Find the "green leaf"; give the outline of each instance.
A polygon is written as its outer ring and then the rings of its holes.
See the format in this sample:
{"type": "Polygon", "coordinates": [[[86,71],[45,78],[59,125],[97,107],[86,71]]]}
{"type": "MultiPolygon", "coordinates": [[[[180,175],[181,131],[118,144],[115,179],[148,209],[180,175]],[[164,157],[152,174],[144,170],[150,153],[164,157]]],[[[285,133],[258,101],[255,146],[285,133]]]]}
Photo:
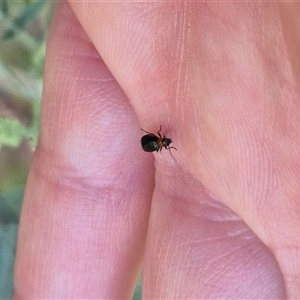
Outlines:
{"type": "Polygon", "coordinates": [[[11,23],[8,28],[4,31],[3,35],[3,39],[8,39],[13,38],[18,31],[22,29],[32,20],[33,20],[38,13],[44,5],[46,2],[46,0],[37,0],[25,6],[24,10],[16,17],[11,21],[11,23]]]}
{"type": "Polygon", "coordinates": [[[25,126],[22,124],[17,120],[10,119],[6,118],[0,118],[0,149],[4,146],[11,146],[15,147],[19,146],[21,141],[24,136],[25,132],[25,126]]]}

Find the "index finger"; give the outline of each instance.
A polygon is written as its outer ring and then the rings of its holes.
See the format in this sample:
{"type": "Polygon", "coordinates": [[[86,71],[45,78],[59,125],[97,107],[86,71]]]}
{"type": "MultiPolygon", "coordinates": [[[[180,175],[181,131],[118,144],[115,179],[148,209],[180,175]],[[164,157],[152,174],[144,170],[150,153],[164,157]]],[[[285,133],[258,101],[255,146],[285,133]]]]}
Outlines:
{"type": "Polygon", "coordinates": [[[41,299],[50,298],[131,298],[141,263],[153,184],[153,173],[152,158],[143,154],[139,144],[140,133],[136,117],[125,96],[73,14],[68,4],[62,3],[57,6],[48,43],[42,111],[40,140],[33,159],[28,180],[22,213],[19,236],[15,274],[15,298],[41,299]]]}

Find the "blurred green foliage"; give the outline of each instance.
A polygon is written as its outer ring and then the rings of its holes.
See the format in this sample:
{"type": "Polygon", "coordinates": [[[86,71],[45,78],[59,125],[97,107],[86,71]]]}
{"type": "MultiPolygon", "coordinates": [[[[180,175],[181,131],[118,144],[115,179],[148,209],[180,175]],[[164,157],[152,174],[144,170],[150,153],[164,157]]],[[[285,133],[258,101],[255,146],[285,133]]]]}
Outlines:
{"type": "Polygon", "coordinates": [[[17,147],[20,145],[23,138],[33,139],[33,137],[37,138],[38,131],[38,127],[33,127],[31,126],[27,127],[19,121],[15,119],[4,118],[0,118],[0,149],[4,146],[17,147]]]}
{"type": "MultiPolygon", "coordinates": [[[[33,147],[38,134],[40,100],[42,88],[42,83],[43,67],[45,52],[45,43],[48,30],[54,5],[54,2],[44,0],[28,1],[17,1],[1,0],[0,5],[0,104],[0,150],[5,146],[14,147],[18,147],[24,139],[30,140],[33,147]]],[[[1,190],[1,173],[0,175],[0,192],[1,190]]]]}
{"type": "Polygon", "coordinates": [[[136,287],[132,300],[138,300],[142,299],[142,279],[140,278],[137,283],[136,287]]]}
{"type": "MultiPolygon", "coordinates": [[[[7,27],[4,31],[2,38],[5,40],[5,39],[14,38],[17,33],[18,35],[18,32],[23,31],[27,24],[33,20],[37,15],[46,2],[46,0],[39,0],[37,1],[24,1],[25,6],[24,4],[23,8],[20,13],[12,18],[11,21],[6,23],[7,27]]],[[[9,11],[8,0],[3,0],[2,3],[3,13],[5,14],[9,13],[9,11]]]]}

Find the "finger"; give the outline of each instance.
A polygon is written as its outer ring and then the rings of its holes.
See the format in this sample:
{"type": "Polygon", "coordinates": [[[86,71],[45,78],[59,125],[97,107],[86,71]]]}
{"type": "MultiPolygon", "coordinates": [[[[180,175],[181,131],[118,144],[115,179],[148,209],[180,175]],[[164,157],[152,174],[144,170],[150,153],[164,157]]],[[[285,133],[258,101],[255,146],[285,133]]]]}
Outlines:
{"type": "Polygon", "coordinates": [[[156,175],[156,185],[151,208],[151,215],[148,228],[146,248],[143,271],[143,295],[145,299],[259,299],[286,299],[284,284],[281,271],[273,254],[257,237],[238,215],[233,212],[220,201],[210,196],[206,188],[196,179],[187,173],[174,176],[169,176],[174,170],[162,171],[156,175]],[[163,181],[163,177],[168,179],[163,181]]]}
{"type": "Polygon", "coordinates": [[[31,165],[23,207],[20,227],[15,274],[15,298],[30,299],[94,299],[105,298],[116,299],[131,298],[141,264],[151,196],[153,187],[153,168],[151,158],[143,154],[139,146],[140,131],[136,118],[124,94],[74,16],[68,4],[59,3],[52,24],[48,43],[42,109],[40,140],[31,165]]]}

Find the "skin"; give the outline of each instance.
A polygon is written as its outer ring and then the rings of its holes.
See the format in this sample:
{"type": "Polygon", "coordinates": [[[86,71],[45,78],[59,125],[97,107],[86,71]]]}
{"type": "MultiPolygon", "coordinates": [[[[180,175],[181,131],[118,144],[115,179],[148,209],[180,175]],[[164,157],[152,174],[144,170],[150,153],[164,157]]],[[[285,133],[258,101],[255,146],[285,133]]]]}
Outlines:
{"type": "Polygon", "coordinates": [[[114,2],[73,1],[58,4],[49,36],[46,59],[40,139],[30,170],[21,218],[15,273],[15,299],[113,299],[130,298],[143,263],[143,297],[147,299],[226,299],[295,299],[300,297],[300,154],[300,96],[300,28],[299,23],[300,7],[298,3],[274,3],[114,2]],[[156,133],[160,124],[163,128],[162,134],[171,137],[178,152],[146,153],[140,148],[141,128],[156,133]]]}

